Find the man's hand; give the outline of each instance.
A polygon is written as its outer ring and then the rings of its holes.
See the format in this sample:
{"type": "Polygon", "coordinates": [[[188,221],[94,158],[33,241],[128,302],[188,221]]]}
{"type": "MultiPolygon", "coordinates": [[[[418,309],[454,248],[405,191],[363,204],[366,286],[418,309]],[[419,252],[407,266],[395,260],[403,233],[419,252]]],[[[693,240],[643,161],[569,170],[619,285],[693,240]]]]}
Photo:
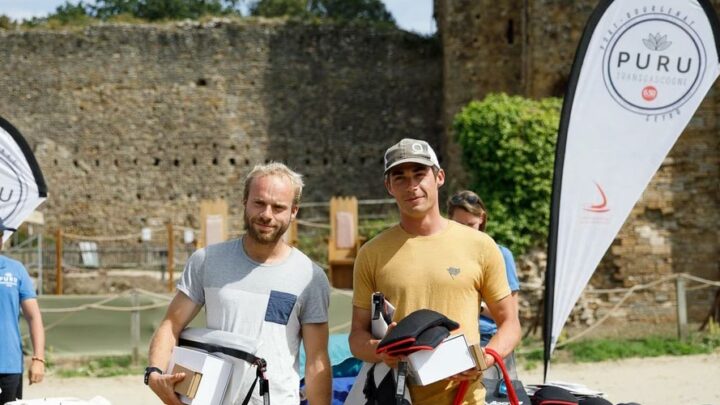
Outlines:
{"type": "Polygon", "coordinates": [[[171,405],[183,405],[178,396],[174,391],[174,386],[185,378],[185,373],[170,374],[150,373],[148,380],[148,385],[157,396],[162,400],[164,404],[171,405]]]}
{"type": "Polygon", "coordinates": [[[29,385],[31,385],[35,383],[39,383],[43,380],[45,372],[45,366],[44,362],[37,359],[33,359],[28,370],[29,385]]]}
{"type": "Polygon", "coordinates": [[[378,354],[379,358],[388,366],[395,369],[400,361],[405,361],[407,360],[406,356],[394,356],[389,354],[385,352],[378,354]]]}
{"type": "Polygon", "coordinates": [[[451,381],[455,381],[459,382],[464,381],[468,381],[472,382],[478,380],[482,375],[482,371],[473,368],[457,374],[446,378],[451,381]]]}

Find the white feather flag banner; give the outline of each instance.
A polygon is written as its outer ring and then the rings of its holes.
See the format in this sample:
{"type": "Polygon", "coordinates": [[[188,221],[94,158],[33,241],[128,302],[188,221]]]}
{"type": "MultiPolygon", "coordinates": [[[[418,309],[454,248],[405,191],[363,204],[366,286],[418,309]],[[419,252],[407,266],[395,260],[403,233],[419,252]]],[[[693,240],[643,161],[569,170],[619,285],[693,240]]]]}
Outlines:
{"type": "Polygon", "coordinates": [[[720,72],[718,56],[718,20],[708,0],[602,0],[590,17],[576,54],[562,111],[556,154],[546,279],[544,332],[546,377],[550,357],[566,320],[597,266],[652,177],[690,120],[720,72]]]}
{"type": "MultiPolygon", "coordinates": [[[[29,146],[19,131],[5,119],[0,116],[0,219],[5,227],[16,228],[47,198],[47,188],[40,168],[29,146]]],[[[10,236],[12,232],[4,232],[4,241],[10,236]]]]}

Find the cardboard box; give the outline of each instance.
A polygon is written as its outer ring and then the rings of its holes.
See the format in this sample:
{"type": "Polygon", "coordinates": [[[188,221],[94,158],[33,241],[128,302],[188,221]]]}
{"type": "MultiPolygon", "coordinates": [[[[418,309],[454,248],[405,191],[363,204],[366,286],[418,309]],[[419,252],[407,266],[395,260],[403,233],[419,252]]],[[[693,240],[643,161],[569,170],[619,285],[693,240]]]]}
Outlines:
{"type": "Polygon", "coordinates": [[[232,372],[232,362],[202,351],[180,346],[176,346],[173,351],[171,360],[167,369],[175,371],[177,365],[186,370],[186,379],[181,383],[189,386],[183,391],[193,396],[180,394],[180,401],[188,405],[218,405],[222,404],[232,372]],[[194,388],[193,383],[197,384],[194,388]]]}
{"type": "Polygon", "coordinates": [[[175,392],[186,396],[191,399],[194,399],[202,377],[202,374],[196,371],[188,369],[179,364],[175,364],[172,371],[173,374],[181,373],[185,373],[185,378],[176,384],[174,387],[175,392]]]}
{"type": "Polygon", "coordinates": [[[470,351],[466,340],[463,334],[458,334],[447,338],[433,350],[424,350],[413,353],[408,356],[411,372],[415,383],[424,386],[467,370],[476,367],[475,362],[470,351]]]}

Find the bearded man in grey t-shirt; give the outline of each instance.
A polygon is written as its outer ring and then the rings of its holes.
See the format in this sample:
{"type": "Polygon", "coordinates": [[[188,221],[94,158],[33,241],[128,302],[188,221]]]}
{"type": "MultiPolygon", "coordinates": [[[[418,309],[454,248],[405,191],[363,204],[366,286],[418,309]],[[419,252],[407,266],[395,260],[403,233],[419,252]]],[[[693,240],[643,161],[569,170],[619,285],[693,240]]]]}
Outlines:
{"type": "MultiPolygon", "coordinates": [[[[246,178],[243,197],[246,234],[242,238],[206,247],[195,252],[187,262],[183,275],[177,286],[177,292],[150,344],[147,384],[165,404],[181,405],[173,386],[184,378],[184,374],[163,374],[152,368],[165,369],[180,333],[205,305],[208,328],[231,332],[256,341],[258,346],[256,355],[267,360],[267,374],[273,404],[297,405],[299,401],[299,347],[302,340],[306,354],[305,378],[307,399],[314,405],[331,404],[331,370],[327,347],[328,333],[329,283],[323,271],[301,252],[285,243],[281,238],[297,213],[303,185],[301,176],[279,162],[255,167],[246,178]]],[[[250,403],[263,403],[256,390],[250,403]]]]}

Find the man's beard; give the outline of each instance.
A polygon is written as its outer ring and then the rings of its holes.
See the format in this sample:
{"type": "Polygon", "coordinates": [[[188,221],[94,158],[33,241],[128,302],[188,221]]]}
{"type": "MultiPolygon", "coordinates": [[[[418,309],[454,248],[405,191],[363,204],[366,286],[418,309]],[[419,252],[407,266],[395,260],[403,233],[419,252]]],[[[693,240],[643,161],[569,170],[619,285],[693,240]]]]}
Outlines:
{"type": "Polygon", "coordinates": [[[280,226],[270,233],[259,233],[253,226],[251,218],[247,217],[247,213],[244,213],[244,228],[246,232],[246,236],[261,244],[274,244],[278,242],[283,236],[287,230],[290,224],[288,223],[278,223],[280,226]]]}

